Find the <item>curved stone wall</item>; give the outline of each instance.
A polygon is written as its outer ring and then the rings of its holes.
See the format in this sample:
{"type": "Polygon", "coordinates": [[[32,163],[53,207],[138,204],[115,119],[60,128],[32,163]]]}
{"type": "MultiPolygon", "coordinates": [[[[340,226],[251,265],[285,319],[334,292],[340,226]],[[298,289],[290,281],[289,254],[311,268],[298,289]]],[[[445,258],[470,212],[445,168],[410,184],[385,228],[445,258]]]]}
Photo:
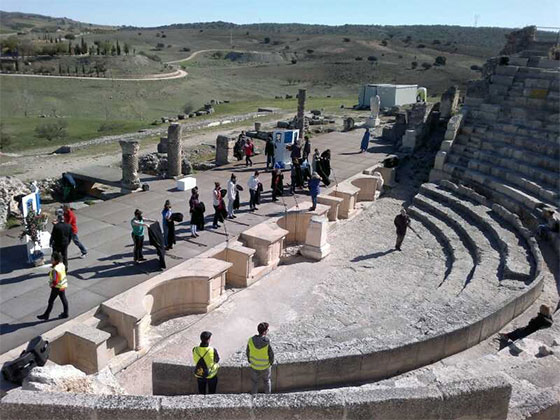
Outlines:
{"type": "Polygon", "coordinates": [[[3,420],[61,418],[70,420],[105,419],[113,420],[147,418],[154,419],[190,419],[211,418],[215,420],[246,419],[361,419],[434,419],[469,418],[502,419],[507,417],[509,400],[511,395],[511,385],[498,376],[443,383],[431,386],[387,387],[368,385],[360,387],[335,389],[327,391],[269,395],[253,399],[250,395],[219,395],[170,397],[152,396],[127,396],[37,392],[16,390],[11,392],[0,401],[3,420]]]}

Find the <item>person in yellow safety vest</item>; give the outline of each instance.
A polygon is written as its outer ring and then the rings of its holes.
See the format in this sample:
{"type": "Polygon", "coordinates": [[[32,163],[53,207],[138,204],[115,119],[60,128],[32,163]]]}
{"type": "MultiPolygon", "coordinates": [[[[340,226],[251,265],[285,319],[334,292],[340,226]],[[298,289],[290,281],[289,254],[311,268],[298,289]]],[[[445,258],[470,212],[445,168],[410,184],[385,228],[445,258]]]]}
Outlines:
{"type": "Polygon", "coordinates": [[[247,358],[251,368],[252,393],[253,395],[257,394],[260,380],[264,381],[265,389],[265,393],[270,394],[271,392],[271,366],[274,361],[274,353],[268,337],[266,337],[270,325],[264,321],[257,326],[258,335],[255,335],[248,340],[246,351],[247,358]]]}
{"type": "Polygon", "coordinates": [[[68,303],[65,295],[65,291],[67,287],[67,281],[66,270],[61,254],[58,252],[52,252],[51,261],[52,268],[49,274],[49,286],[51,287],[51,291],[48,302],[48,306],[46,310],[42,315],[38,315],[37,318],[41,320],[48,320],[56,297],[60,297],[63,305],[63,312],[58,316],[61,318],[68,318],[68,303]]]}
{"type": "Polygon", "coordinates": [[[197,379],[199,394],[203,394],[206,395],[208,390],[208,394],[215,394],[217,386],[218,378],[217,374],[219,367],[219,355],[217,350],[209,345],[210,340],[212,333],[208,331],[203,331],[200,336],[201,342],[199,346],[193,348],[193,357],[195,365],[195,370],[194,374],[197,379]]]}

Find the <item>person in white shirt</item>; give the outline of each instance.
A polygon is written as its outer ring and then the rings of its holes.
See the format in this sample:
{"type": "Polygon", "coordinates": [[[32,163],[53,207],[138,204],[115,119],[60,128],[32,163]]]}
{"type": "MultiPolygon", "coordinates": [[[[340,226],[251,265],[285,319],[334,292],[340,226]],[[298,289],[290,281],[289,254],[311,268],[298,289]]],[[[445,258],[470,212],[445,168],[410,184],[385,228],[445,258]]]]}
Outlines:
{"type": "Polygon", "coordinates": [[[249,178],[248,184],[250,195],[250,201],[249,205],[251,211],[258,210],[256,206],[259,182],[259,172],[255,171],[253,175],[249,178]]]}
{"type": "Polygon", "coordinates": [[[228,183],[227,188],[227,200],[228,198],[227,206],[228,218],[231,219],[237,218],[234,214],[234,209],[233,209],[236,196],[237,192],[236,185],[237,187],[236,180],[236,175],[232,174],[228,183]]]}

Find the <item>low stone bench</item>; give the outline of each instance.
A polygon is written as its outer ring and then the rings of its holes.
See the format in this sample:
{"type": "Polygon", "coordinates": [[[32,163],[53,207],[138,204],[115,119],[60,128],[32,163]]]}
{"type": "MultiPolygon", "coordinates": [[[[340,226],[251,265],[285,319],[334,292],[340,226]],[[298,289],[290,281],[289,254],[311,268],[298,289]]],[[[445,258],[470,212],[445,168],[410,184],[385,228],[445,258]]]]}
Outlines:
{"type": "Polygon", "coordinates": [[[161,321],[171,317],[197,313],[205,313],[213,309],[225,299],[226,271],[234,264],[214,258],[194,258],[168,270],[161,274],[101,304],[102,312],[108,316],[110,324],[117,328],[118,334],[126,338],[129,349],[138,350],[146,345],[146,333],[152,323],[161,321]]]}
{"type": "Polygon", "coordinates": [[[257,265],[270,266],[275,266],[279,263],[284,241],[289,232],[276,224],[272,223],[262,223],[242,232],[238,240],[245,246],[255,250],[255,261],[257,265]]]}
{"type": "Polygon", "coordinates": [[[329,206],[329,211],[328,209],[327,216],[329,221],[338,221],[338,215],[340,206],[344,200],[342,198],[336,197],[329,195],[322,194],[318,196],[318,203],[329,206]]]}
{"type": "Polygon", "coordinates": [[[357,201],[375,201],[376,197],[377,187],[378,181],[376,177],[371,175],[361,175],[348,180],[351,184],[360,189],[357,197],[357,201]]]}
{"type": "Polygon", "coordinates": [[[232,263],[232,265],[226,274],[226,283],[235,287],[247,287],[256,281],[253,271],[254,271],[254,263],[253,259],[256,252],[254,249],[243,246],[240,242],[235,241],[234,243],[229,245],[218,253],[213,256],[215,258],[232,263]]]}
{"type": "Polygon", "coordinates": [[[285,216],[278,219],[277,224],[288,231],[286,238],[286,242],[293,244],[301,244],[305,243],[308,228],[311,218],[315,216],[326,216],[330,209],[328,206],[321,204],[317,204],[316,209],[312,211],[308,210],[312,206],[312,202],[305,201],[296,206],[290,208],[285,216]]]}
{"type": "Polygon", "coordinates": [[[356,205],[357,199],[360,189],[348,183],[343,183],[338,185],[329,195],[343,199],[339,209],[339,217],[343,219],[348,219],[354,216],[356,212],[356,205]]]}

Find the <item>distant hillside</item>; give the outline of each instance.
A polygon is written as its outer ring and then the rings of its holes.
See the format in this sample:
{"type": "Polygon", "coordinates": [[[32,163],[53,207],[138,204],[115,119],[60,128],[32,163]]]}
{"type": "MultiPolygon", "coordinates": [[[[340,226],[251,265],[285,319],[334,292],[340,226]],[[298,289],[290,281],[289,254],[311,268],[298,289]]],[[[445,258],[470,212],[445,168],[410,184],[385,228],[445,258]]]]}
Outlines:
{"type": "Polygon", "coordinates": [[[68,31],[68,32],[88,30],[98,30],[115,29],[111,27],[80,22],[64,17],[53,17],[36,14],[0,11],[0,33],[27,32],[55,32],[58,30],[68,31]]]}

